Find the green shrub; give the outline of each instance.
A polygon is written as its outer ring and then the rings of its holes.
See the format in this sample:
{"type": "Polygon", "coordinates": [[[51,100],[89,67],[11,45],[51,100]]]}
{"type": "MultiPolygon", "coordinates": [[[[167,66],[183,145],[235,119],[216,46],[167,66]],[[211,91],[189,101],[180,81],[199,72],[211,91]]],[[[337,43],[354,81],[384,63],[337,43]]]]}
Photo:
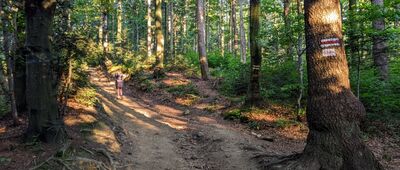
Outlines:
{"type": "Polygon", "coordinates": [[[4,116],[11,111],[9,103],[7,98],[9,97],[5,95],[0,95],[0,118],[4,116]]]}
{"type": "Polygon", "coordinates": [[[191,83],[187,85],[180,85],[167,88],[167,91],[173,94],[178,96],[189,95],[199,95],[199,93],[194,84],[191,83]]]}
{"type": "Polygon", "coordinates": [[[91,87],[84,87],[86,88],[81,88],[78,90],[76,96],[75,94],[75,99],[77,102],[86,106],[95,106],[98,101],[97,97],[96,96],[97,93],[95,89],[91,87]]]}

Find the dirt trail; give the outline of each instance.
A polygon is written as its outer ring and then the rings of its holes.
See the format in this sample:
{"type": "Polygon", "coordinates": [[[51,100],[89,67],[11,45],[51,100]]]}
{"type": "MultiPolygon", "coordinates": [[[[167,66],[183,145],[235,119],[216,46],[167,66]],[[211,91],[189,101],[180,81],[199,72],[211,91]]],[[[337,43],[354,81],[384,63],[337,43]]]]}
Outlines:
{"type": "Polygon", "coordinates": [[[185,110],[171,107],[158,103],[155,101],[134,97],[125,96],[123,100],[117,100],[115,96],[114,83],[108,81],[104,75],[98,71],[91,69],[90,71],[92,83],[96,85],[102,110],[110,118],[114,125],[119,126],[114,128],[118,134],[121,145],[121,151],[117,151],[115,155],[116,159],[120,165],[125,165],[120,169],[141,169],[145,170],[150,169],[214,169],[259,169],[258,163],[252,158],[264,152],[262,146],[266,141],[259,140],[234,128],[227,126],[210,116],[193,113],[189,115],[185,114],[185,110]]]}

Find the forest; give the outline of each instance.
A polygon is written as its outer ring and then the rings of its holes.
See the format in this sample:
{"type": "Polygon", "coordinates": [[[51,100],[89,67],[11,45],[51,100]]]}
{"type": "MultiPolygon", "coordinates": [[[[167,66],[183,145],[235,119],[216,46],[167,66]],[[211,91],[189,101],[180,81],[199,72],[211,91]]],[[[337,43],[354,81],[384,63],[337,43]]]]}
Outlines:
{"type": "Polygon", "coordinates": [[[108,170],[127,169],[199,169],[232,170],[236,169],[301,170],[400,170],[400,0],[145,0],[0,0],[0,169],[60,170],[91,169],[108,170]]]}

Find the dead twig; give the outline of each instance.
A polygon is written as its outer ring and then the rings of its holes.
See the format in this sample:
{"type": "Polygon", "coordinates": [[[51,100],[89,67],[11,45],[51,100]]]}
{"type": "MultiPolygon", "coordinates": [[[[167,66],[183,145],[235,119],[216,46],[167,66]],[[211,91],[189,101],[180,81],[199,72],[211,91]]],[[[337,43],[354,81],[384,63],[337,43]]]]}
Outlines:
{"type": "Polygon", "coordinates": [[[102,149],[97,149],[99,150],[95,150],[100,153],[101,153],[107,157],[110,163],[112,170],[115,170],[116,169],[115,166],[114,162],[111,156],[106,150],[102,149]]]}
{"type": "Polygon", "coordinates": [[[28,170],[35,170],[41,167],[45,164],[49,162],[50,160],[54,158],[54,156],[51,156],[44,161],[38,165],[31,168],[28,170]]]}
{"type": "Polygon", "coordinates": [[[91,154],[92,155],[94,155],[94,153],[88,149],[82,146],[80,146],[81,149],[91,154]]]}
{"type": "Polygon", "coordinates": [[[70,170],[72,170],[72,168],[68,166],[65,162],[60,159],[56,158],[53,158],[53,160],[62,165],[67,169],[70,170]]]}

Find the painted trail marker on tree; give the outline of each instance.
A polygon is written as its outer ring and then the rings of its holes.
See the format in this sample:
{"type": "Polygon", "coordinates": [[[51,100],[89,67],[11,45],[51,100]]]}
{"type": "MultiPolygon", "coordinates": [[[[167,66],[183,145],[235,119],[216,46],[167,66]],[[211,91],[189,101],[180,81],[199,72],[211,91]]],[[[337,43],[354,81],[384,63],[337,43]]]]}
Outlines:
{"type": "Polygon", "coordinates": [[[335,51],[334,47],[339,47],[341,46],[339,38],[327,38],[325,39],[321,39],[320,44],[320,45],[322,49],[322,55],[325,57],[335,57],[336,55],[336,49],[335,51]]]}

